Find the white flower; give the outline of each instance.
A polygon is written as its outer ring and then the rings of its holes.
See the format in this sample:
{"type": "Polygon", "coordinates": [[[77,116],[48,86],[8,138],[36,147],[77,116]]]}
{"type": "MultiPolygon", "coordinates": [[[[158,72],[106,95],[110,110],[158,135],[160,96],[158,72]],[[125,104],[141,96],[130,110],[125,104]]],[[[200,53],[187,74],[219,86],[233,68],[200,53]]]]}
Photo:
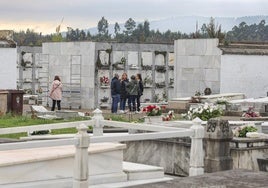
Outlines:
{"type": "Polygon", "coordinates": [[[209,108],[209,106],[206,102],[204,105],[204,108],[205,110],[209,108]]]}
{"type": "Polygon", "coordinates": [[[196,107],[193,111],[193,113],[197,113],[198,111],[198,109],[196,107]]]}

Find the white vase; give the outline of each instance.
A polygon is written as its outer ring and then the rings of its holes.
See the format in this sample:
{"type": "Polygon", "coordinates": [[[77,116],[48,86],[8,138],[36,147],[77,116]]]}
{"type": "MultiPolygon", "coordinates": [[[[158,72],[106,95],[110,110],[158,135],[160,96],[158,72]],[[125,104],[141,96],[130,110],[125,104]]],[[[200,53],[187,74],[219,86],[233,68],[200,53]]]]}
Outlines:
{"type": "Polygon", "coordinates": [[[145,116],[145,123],[150,124],[157,123],[161,123],[162,121],[162,116],[145,116]]]}

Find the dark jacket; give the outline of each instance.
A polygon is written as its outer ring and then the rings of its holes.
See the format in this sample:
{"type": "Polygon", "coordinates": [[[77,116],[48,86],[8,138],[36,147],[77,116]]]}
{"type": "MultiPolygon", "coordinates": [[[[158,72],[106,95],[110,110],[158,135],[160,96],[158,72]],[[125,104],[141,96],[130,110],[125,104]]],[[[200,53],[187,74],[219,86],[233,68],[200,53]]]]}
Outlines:
{"type": "Polygon", "coordinates": [[[139,85],[137,81],[138,80],[134,80],[130,79],[132,80],[126,85],[127,93],[128,91],[129,95],[138,95],[139,91],[139,85]]]}
{"type": "Polygon", "coordinates": [[[138,95],[141,96],[143,95],[143,89],[144,91],[143,82],[141,81],[137,82],[139,83],[139,91],[138,95]]]}
{"type": "Polygon", "coordinates": [[[112,95],[120,94],[120,90],[121,86],[120,88],[120,82],[118,78],[116,77],[114,77],[111,82],[111,95],[112,95]]]}
{"type": "Polygon", "coordinates": [[[121,81],[121,85],[120,98],[123,99],[127,98],[128,96],[127,89],[126,91],[126,86],[128,83],[129,82],[127,78],[126,80],[121,81]]]}

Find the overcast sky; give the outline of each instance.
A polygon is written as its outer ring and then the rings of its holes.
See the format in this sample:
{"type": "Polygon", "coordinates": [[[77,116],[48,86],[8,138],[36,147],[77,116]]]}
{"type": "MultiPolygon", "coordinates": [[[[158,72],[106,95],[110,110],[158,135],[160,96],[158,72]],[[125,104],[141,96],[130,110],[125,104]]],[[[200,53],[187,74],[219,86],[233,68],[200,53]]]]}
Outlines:
{"type": "Polygon", "coordinates": [[[99,21],[103,15],[108,21],[109,24],[117,23],[124,23],[129,17],[137,21],[142,21],[146,20],[150,21],[172,17],[183,16],[190,16],[227,17],[234,17],[258,15],[268,15],[268,0],[0,0],[0,29],[26,30],[26,28],[35,29],[33,31],[47,33],[55,32],[55,29],[60,23],[63,17],[61,31],[65,31],[67,26],[74,28],[84,29],[97,26],[98,21],[99,21]]]}

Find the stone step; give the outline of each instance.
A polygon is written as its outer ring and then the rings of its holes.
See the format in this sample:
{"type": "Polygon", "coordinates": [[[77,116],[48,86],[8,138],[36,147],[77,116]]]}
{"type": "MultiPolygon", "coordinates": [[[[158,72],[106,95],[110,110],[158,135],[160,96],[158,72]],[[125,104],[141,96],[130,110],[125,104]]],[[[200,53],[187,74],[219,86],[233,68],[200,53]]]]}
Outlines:
{"type": "Polygon", "coordinates": [[[148,179],[152,179],[163,178],[164,176],[164,170],[162,167],[158,167],[154,166],[141,164],[129,162],[123,162],[123,170],[127,175],[128,180],[137,180],[148,179]]]}
{"type": "MultiPolygon", "coordinates": [[[[123,162],[123,170],[127,175],[127,179],[120,174],[115,175],[111,176],[104,174],[101,176],[90,176],[89,185],[90,188],[117,188],[133,186],[160,182],[164,182],[173,180],[173,178],[164,176],[163,168],[154,166],[128,162],[123,162]],[[113,181],[110,179],[113,178],[113,181]]],[[[39,188],[55,188],[55,185],[57,185],[57,188],[71,188],[73,179],[71,178],[60,178],[56,179],[43,181],[35,181],[20,183],[18,183],[3,185],[7,188],[34,188],[38,187],[39,188]]]]}
{"type": "MultiPolygon", "coordinates": [[[[44,181],[60,179],[71,178],[73,177],[74,161],[74,157],[75,149],[73,145],[68,146],[46,147],[41,148],[0,151],[0,186],[17,183],[24,183],[34,181],[44,181]]],[[[122,165],[124,144],[114,143],[97,143],[95,144],[91,144],[88,151],[89,155],[88,165],[89,171],[89,179],[91,184],[98,184],[118,182],[123,181],[127,181],[127,175],[123,172],[122,165]]]]}

